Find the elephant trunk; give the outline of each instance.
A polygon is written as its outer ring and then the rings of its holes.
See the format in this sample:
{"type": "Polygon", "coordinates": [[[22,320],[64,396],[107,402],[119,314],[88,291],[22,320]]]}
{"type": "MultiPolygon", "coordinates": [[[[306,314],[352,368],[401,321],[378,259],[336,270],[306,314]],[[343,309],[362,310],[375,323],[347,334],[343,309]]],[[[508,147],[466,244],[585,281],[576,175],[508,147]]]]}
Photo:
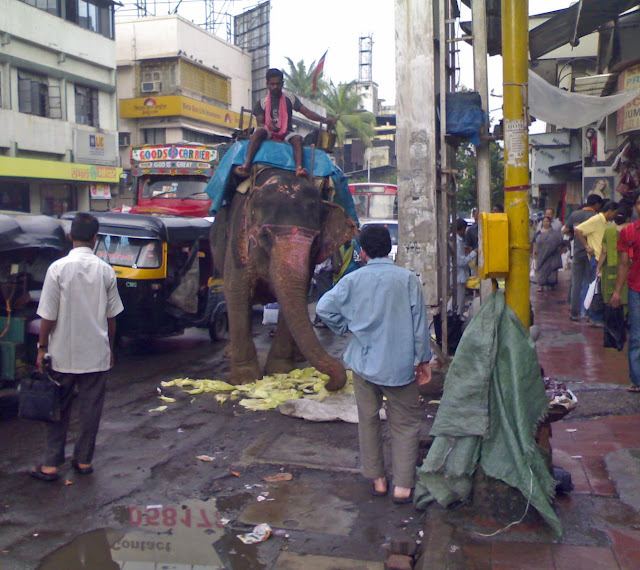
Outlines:
{"type": "Polygon", "coordinates": [[[270,277],[279,305],[292,336],[305,358],[318,370],[331,376],[326,389],[334,391],[343,387],[346,381],[346,372],[342,363],[328,354],[320,344],[308,316],[307,297],[309,279],[310,251],[314,236],[295,231],[274,236],[274,241],[270,259],[270,277]]]}

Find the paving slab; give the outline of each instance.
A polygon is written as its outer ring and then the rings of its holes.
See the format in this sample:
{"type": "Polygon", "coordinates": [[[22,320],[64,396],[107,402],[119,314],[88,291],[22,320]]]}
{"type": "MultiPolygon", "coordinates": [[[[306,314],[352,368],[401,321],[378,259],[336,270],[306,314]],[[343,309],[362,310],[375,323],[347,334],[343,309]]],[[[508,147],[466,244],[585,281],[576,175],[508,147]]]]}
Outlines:
{"type": "Polygon", "coordinates": [[[637,511],[640,511],[640,487],[637,482],[640,481],[640,449],[632,449],[630,450],[619,450],[608,453],[604,459],[608,473],[614,484],[619,494],[620,500],[633,508],[637,511]]]}
{"type": "Polygon", "coordinates": [[[342,469],[357,471],[359,459],[358,453],[355,449],[328,445],[318,445],[317,441],[294,435],[284,433],[279,435],[272,442],[263,444],[256,450],[255,458],[266,462],[278,464],[300,465],[307,467],[313,467],[342,469]]]}
{"type": "Polygon", "coordinates": [[[274,570],[298,570],[302,569],[307,570],[383,570],[384,566],[382,562],[362,561],[352,559],[333,557],[301,554],[290,552],[282,552],[278,558],[274,566],[274,570]]]}
{"type": "Polygon", "coordinates": [[[295,530],[303,530],[343,536],[350,533],[357,517],[357,509],[356,504],[339,497],[331,492],[328,488],[318,485],[315,489],[307,485],[290,486],[275,487],[269,494],[267,500],[250,504],[241,514],[239,520],[245,524],[254,525],[266,522],[273,527],[295,530]]]}

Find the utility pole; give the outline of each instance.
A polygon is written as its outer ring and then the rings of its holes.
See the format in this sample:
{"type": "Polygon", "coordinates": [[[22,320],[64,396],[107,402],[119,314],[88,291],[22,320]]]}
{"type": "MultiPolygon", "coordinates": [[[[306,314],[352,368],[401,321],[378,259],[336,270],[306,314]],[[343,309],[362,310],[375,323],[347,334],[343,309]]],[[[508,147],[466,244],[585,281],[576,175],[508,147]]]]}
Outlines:
{"type": "MultiPolygon", "coordinates": [[[[422,282],[427,309],[432,313],[439,305],[437,270],[438,217],[436,213],[436,188],[439,176],[437,168],[438,147],[436,133],[436,104],[435,86],[437,78],[435,64],[438,59],[434,42],[434,0],[396,0],[395,16],[396,36],[397,133],[396,137],[399,226],[398,264],[414,271],[422,282]]],[[[440,223],[448,223],[446,219],[440,223]]]]}
{"type": "Polygon", "coordinates": [[[502,0],[502,38],[503,66],[504,164],[505,210],[508,216],[509,238],[509,271],[506,281],[506,302],[514,311],[528,330],[530,323],[529,278],[529,260],[530,252],[528,224],[529,220],[529,190],[530,186],[528,156],[528,60],[528,0],[502,0]]]}
{"type": "MultiPolygon", "coordinates": [[[[479,93],[483,110],[489,113],[487,65],[487,29],[486,0],[475,0],[471,1],[473,33],[474,79],[474,88],[479,93]]],[[[491,182],[490,159],[490,147],[487,126],[483,125],[480,135],[480,143],[476,147],[477,175],[477,197],[479,212],[491,212],[491,182]]],[[[490,281],[485,279],[480,282],[480,297],[483,302],[492,292],[492,287],[490,281]]]]}

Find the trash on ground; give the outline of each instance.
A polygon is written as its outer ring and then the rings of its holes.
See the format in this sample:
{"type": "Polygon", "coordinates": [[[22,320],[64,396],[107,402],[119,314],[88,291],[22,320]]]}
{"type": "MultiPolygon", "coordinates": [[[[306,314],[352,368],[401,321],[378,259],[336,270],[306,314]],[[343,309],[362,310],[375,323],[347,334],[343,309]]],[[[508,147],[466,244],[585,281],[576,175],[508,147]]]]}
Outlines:
{"type": "Polygon", "coordinates": [[[214,458],[208,455],[200,455],[195,458],[201,461],[208,462],[210,462],[214,460],[214,458]]]}
{"type": "Polygon", "coordinates": [[[431,400],[427,403],[430,404],[438,404],[438,405],[440,404],[440,400],[431,400]]]}
{"type": "Polygon", "coordinates": [[[272,530],[270,526],[266,523],[262,523],[256,526],[255,526],[252,532],[242,535],[238,535],[238,538],[245,544],[253,544],[265,541],[271,536],[272,530]]]}
{"type": "Polygon", "coordinates": [[[352,371],[347,370],[347,384],[340,390],[331,394],[325,387],[330,377],[311,367],[302,369],[296,369],[287,374],[276,374],[264,377],[260,380],[239,386],[234,386],[219,380],[180,378],[170,381],[161,382],[162,388],[177,387],[192,395],[215,392],[226,392],[215,397],[221,403],[230,398],[241,398],[239,404],[250,410],[259,411],[273,409],[283,404],[289,400],[306,399],[322,402],[330,395],[343,394],[353,394],[352,371]]]}
{"type": "Polygon", "coordinates": [[[292,399],[285,402],[278,407],[278,411],[284,415],[317,422],[341,420],[350,423],[358,423],[358,413],[354,394],[339,394],[328,396],[322,401],[307,399],[292,399]]]}
{"type": "Polygon", "coordinates": [[[171,397],[163,396],[165,395],[161,395],[157,397],[164,402],[171,403],[176,402],[176,399],[171,397]]]}
{"type": "Polygon", "coordinates": [[[240,473],[236,471],[231,471],[230,473],[236,477],[240,477],[240,473]]]}
{"type": "Polygon", "coordinates": [[[577,429],[573,428],[569,429],[566,429],[567,432],[572,433],[577,431],[577,429]]]}
{"type": "Polygon", "coordinates": [[[66,480],[65,482],[65,486],[73,485],[75,483],[71,480],[66,480]]]}
{"type": "Polygon", "coordinates": [[[259,502],[265,501],[266,499],[266,497],[262,495],[259,495],[256,500],[259,502]]]}
{"type": "Polygon", "coordinates": [[[167,410],[168,407],[165,405],[161,406],[159,406],[159,407],[148,410],[149,413],[156,412],[162,412],[166,410],[167,410]]]}
{"type": "Polygon", "coordinates": [[[263,477],[262,480],[269,483],[289,481],[293,478],[291,473],[282,472],[272,476],[263,477]]]}

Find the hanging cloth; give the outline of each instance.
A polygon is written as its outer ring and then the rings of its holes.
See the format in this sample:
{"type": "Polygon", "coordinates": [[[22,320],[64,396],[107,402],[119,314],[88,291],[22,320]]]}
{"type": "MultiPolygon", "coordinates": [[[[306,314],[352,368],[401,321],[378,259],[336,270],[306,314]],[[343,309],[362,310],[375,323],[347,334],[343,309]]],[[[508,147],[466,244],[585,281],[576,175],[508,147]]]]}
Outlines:
{"type": "Polygon", "coordinates": [[[547,123],[560,127],[575,129],[589,125],[615,112],[640,95],[640,91],[629,91],[603,97],[592,96],[569,92],[558,88],[548,83],[530,69],[528,74],[529,88],[529,110],[531,115],[547,123]]]}
{"type": "Polygon", "coordinates": [[[273,138],[279,140],[284,140],[288,129],[288,113],[285,94],[281,93],[279,102],[278,113],[278,121],[280,124],[279,130],[275,127],[271,114],[272,107],[271,102],[271,95],[267,94],[265,105],[265,123],[273,138]]]}

